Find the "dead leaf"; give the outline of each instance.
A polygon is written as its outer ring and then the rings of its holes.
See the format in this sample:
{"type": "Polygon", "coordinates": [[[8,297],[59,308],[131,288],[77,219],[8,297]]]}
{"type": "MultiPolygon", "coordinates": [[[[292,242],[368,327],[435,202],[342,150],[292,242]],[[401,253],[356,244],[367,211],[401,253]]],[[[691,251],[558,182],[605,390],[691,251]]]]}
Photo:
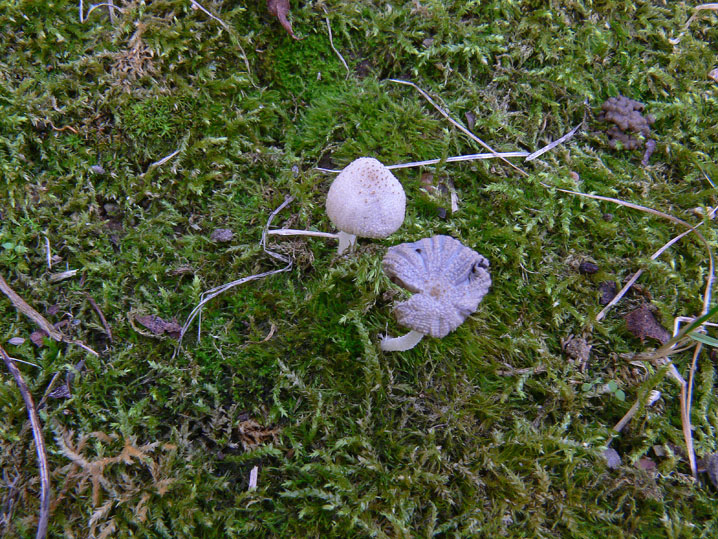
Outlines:
{"type": "Polygon", "coordinates": [[[164,320],[160,317],[155,315],[147,315],[143,316],[138,316],[134,319],[157,336],[165,333],[174,338],[179,338],[181,327],[175,319],[168,322],[164,320]]]}
{"type": "Polygon", "coordinates": [[[671,338],[670,332],[663,327],[656,319],[652,311],[648,305],[644,305],[625,316],[627,328],[631,333],[642,341],[647,337],[654,339],[664,344],[671,338]]]}
{"type": "Polygon", "coordinates": [[[276,16],[280,23],[290,35],[293,39],[297,40],[298,38],[294,33],[291,24],[288,19],[288,15],[290,10],[290,5],[289,0],[267,0],[267,6],[269,11],[272,15],[276,16]]]}

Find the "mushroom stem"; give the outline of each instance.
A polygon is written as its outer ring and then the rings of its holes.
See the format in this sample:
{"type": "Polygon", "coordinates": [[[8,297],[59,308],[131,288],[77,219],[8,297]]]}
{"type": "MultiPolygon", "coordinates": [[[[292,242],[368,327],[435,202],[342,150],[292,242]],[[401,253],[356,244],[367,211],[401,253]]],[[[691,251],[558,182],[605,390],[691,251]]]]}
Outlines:
{"type": "Polygon", "coordinates": [[[304,230],[290,229],[275,229],[273,230],[268,230],[266,235],[275,235],[286,236],[297,235],[318,237],[334,239],[340,239],[338,234],[315,231],[304,230]]]}
{"type": "Polygon", "coordinates": [[[357,236],[340,230],[336,236],[339,239],[338,252],[339,255],[343,254],[347,249],[353,250],[356,240],[357,236]]]}
{"type": "Polygon", "coordinates": [[[413,330],[408,333],[399,337],[392,337],[386,336],[380,340],[380,348],[384,351],[404,351],[413,348],[425,335],[417,331],[413,330]]]}

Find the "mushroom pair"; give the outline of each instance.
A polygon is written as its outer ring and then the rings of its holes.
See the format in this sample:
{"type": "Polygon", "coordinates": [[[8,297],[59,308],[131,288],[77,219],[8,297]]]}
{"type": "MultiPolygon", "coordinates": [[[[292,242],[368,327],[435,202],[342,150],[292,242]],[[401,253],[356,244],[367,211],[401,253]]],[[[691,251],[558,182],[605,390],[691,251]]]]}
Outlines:
{"type": "Polygon", "coordinates": [[[306,235],[332,238],[339,240],[338,255],[343,253],[354,246],[357,236],[378,239],[387,237],[399,229],[404,220],[406,201],[405,193],[401,184],[385,165],[373,158],[363,157],[352,162],[335,178],[328,192],[326,202],[326,210],[329,218],[339,231],[337,234],[287,229],[273,230],[267,232],[271,235],[306,235]]]}
{"type": "Polygon", "coordinates": [[[381,340],[380,346],[383,351],[404,351],[412,348],[426,335],[441,339],[462,324],[467,317],[477,310],[479,304],[491,286],[488,260],[478,253],[450,236],[438,235],[411,243],[405,243],[390,247],[383,260],[383,269],[392,281],[414,293],[410,298],[394,307],[398,323],[412,330],[406,335],[394,338],[387,336],[381,340]]]}

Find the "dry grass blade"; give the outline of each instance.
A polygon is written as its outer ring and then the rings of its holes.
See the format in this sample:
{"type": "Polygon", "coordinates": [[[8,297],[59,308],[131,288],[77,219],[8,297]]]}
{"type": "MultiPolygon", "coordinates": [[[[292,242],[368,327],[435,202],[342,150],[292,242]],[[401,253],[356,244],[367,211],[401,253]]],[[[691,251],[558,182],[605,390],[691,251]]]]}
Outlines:
{"type": "MultiPolygon", "coordinates": [[[[344,58],[335,47],[334,45],[332,32],[330,22],[328,17],[325,17],[325,19],[328,31],[328,35],[331,49],[333,50],[340,60],[348,73],[350,70],[344,58]]],[[[325,6],[321,6],[326,16],[328,14],[327,10],[325,6]]]]}
{"type": "Polygon", "coordinates": [[[705,4],[701,4],[693,8],[693,12],[685,24],[682,30],[677,38],[669,39],[669,42],[674,45],[679,44],[683,36],[686,32],[690,26],[693,21],[704,11],[714,11],[718,10],[718,3],[707,3],[705,4]]]}
{"type": "Polygon", "coordinates": [[[486,143],[456,120],[455,120],[443,109],[421,88],[412,82],[399,79],[387,79],[391,82],[410,86],[414,88],[444,117],[457,128],[490,152],[496,157],[499,158],[524,176],[528,176],[528,173],[524,171],[504,158],[500,156],[497,152],[486,143]]]}
{"type": "MultiPolygon", "coordinates": [[[[524,158],[530,155],[527,151],[517,151],[516,152],[482,153],[448,157],[444,159],[440,158],[421,161],[387,165],[386,168],[392,170],[399,169],[412,168],[437,164],[442,163],[448,163],[500,158],[498,159],[513,158],[524,158]]],[[[315,167],[315,170],[327,173],[340,173],[341,170],[323,168],[321,167],[315,167]]]]}
{"type": "Polygon", "coordinates": [[[564,135],[558,139],[543,147],[527,156],[525,160],[527,162],[531,161],[549,151],[573,137],[583,124],[583,122],[574,128],[568,133],[564,135]]]}
{"type": "Polygon", "coordinates": [[[0,345],[0,353],[8,369],[13,376],[25,402],[35,441],[40,476],[41,486],[40,514],[39,517],[36,538],[39,539],[46,537],[49,520],[50,504],[50,489],[49,468],[46,449],[40,423],[31,393],[20,372],[17,367],[0,345]]]}
{"type": "Polygon", "coordinates": [[[219,286],[206,291],[201,296],[199,304],[192,310],[181,330],[177,347],[173,355],[174,358],[181,347],[182,340],[187,331],[196,317],[199,320],[198,327],[198,340],[201,332],[201,311],[203,306],[211,300],[226,291],[234,287],[248,282],[291,270],[293,263],[291,258],[266,248],[266,241],[269,226],[276,215],[290,203],[295,199],[292,197],[287,197],[284,202],[271,213],[264,228],[260,245],[265,253],[274,258],[286,264],[286,266],[282,268],[248,276],[219,286]]]}
{"type": "Polygon", "coordinates": [[[610,197],[607,197],[557,188],[557,191],[582,197],[610,202],[664,218],[689,229],[686,233],[672,240],[659,251],[659,255],[668,247],[690,232],[695,233],[705,247],[709,257],[709,270],[707,278],[706,288],[704,293],[703,306],[701,314],[707,313],[709,308],[714,277],[714,258],[711,247],[706,239],[697,229],[698,225],[694,226],[683,220],[669,214],[641,205],[610,197]]]}

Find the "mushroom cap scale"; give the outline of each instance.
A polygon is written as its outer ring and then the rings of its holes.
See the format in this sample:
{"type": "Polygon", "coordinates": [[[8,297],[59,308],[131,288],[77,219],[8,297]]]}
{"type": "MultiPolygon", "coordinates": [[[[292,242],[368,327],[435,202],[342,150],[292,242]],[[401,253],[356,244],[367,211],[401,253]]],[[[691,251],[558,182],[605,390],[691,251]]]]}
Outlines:
{"type": "Polygon", "coordinates": [[[415,293],[412,297],[396,306],[395,313],[400,324],[420,333],[441,339],[455,329],[471,314],[475,312],[491,284],[488,261],[481,255],[449,236],[439,235],[412,243],[406,243],[391,247],[383,259],[383,268],[392,281],[415,293]]]}
{"type": "Polygon", "coordinates": [[[404,219],[406,198],[403,187],[393,174],[380,162],[373,158],[364,157],[357,159],[344,168],[331,185],[327,195],[326,206],[327,214],[334,225],[340,230],[357,236],[377,239],[387,237],[400,227],[404,219]]]}

